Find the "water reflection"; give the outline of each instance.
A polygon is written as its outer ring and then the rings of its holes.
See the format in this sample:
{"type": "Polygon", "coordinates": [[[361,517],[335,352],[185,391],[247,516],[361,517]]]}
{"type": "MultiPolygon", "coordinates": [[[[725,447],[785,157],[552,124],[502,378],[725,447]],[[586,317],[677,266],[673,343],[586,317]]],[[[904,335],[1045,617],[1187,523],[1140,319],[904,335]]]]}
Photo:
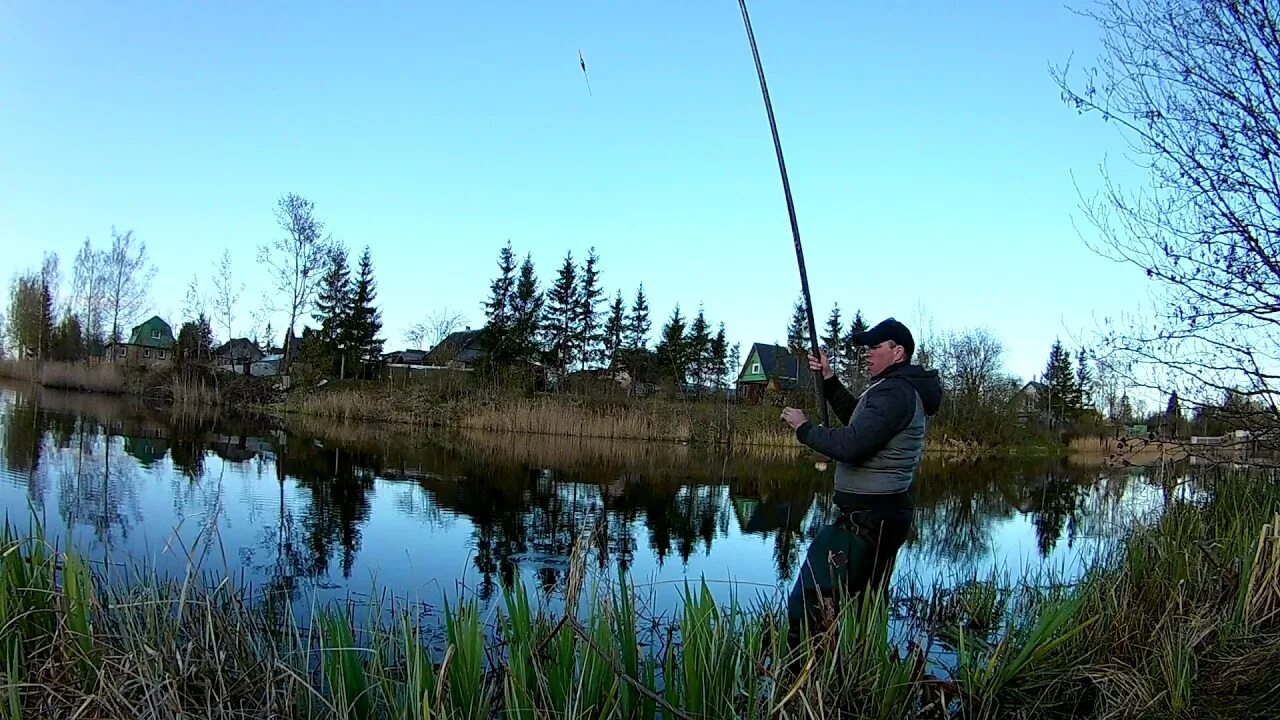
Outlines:
{"type": "MultiPolygon", "coordinates": [[[[595,567],[611,573],[620,566],[654,587],[686,576],[725,579],[786,592],[808,543],[830,519],[829,475],[816,471],[809,457],[787,451],[724,454],[687,447],[546,437],[472,434],[402,435],[387,427],[319,424],[283,427],[210,413],[192,416],[150,409],[140,402],[65,393],[19,385],[0,385],[3,457],[0,503],[11,520],[25,525],[29,506],[41,515],[52,538],[73,543],[97,559],[139,559],[163,573],[181,573],[194,563],[217,578],[230,573],[271,598],[298,600],[306,588],[327,598],[379,589],[434,602],[467,591],[487,600],[518,577],[550,599],[562,591],[575,541],[589,537],[595,567]]],[[[1109,471],[1057,461],[950,462],[929,458],[918,483],[916,524],[900,559],[899,577],[930,581],[1030,563],[1068,565],[1083,552],[1117,538],[1133,517],[1163,504],[1166,492],[1139,468],[1109,471]]]]}

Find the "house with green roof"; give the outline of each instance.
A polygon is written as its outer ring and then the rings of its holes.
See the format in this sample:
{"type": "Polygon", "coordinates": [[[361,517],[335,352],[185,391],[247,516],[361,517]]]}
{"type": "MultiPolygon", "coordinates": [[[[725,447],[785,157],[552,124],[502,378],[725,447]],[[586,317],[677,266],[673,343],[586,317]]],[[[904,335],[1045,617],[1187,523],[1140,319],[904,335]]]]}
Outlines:
{"type": "Polygon", "coordinates": [[[159,366],[167,366],[172,360],[175,339],[170,325],[158,316],[154,316],[133,328],[127,342],[108,344],[105,350],[107,360],[114,363],[147,368],[159,366]]]}
{"type": "Polygon", "coordinates": [[[754,343],[749,351],[737,378],[737,386],[738,398],[756,399],[769,392],[790,390],[799,386],[808,386],[814,384],[814,375],[808,366],[807,361],[802,362],[801,357],[783,346],[764,343],[754,343]]]}

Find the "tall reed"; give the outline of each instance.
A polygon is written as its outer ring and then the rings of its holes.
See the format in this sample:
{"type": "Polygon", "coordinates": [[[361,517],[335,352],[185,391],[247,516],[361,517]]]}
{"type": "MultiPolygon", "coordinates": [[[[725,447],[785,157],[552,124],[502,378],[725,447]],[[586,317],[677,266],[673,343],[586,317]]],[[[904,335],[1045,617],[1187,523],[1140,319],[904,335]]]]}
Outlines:
{"type": "Polygon", "coordinates": [[[0,376],[34,382],[47,387],[88,392],[119,394],[127,391],[124,375],[117,365],[99,361],[73,363],[53,361],[37,362],[29,360],[0,360],[0,376]]]}

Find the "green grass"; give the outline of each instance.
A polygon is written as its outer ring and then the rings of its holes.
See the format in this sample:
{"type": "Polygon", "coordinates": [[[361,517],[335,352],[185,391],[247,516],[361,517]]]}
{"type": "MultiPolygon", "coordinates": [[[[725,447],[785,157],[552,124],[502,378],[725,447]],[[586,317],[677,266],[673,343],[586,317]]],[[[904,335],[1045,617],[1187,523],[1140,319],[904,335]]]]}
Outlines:
{"type": "MultiPolygon", "coordinates": [[[[353,607],[316,607],[311,628],[276,618],[229,583],[203,585],[196,574],[172,582],[147,577],[122,586],[97,576],[73,553],[56,553],[39,531],[25,538],[6,525],[0,538],[0,711],[5,717],[414,718],[716,718],[938,717],[941,710],[965,718],[1258,717],[1273,711],[1280,699],[1280,495],[1275,481],[1225,476],[1202,504],[1175,503],[1155,525],[1138,530],[1074,584],[1031,582],[1005,587],[980,577],[932,603],[928,633],[940,637],[950,654],[929,646],[904,649],[891,637],[891,607],[878,598],[840,604],[840,609],[794,650],[787,649],[785,622],[776,608],[716,601],[704,583],[686,585],[680,608],[668,618],[650,618],[625,574],[574,588],[563,612],[534,606],[518,581],[492,608],[468,602],[445,608],[443,647],[430,647],[419,619],[406,608],[374,608],[368,617],[395,618],[386,625],[357,621],[353,607]],[[931,677],[930,666],[944,665],[944,678],[931,677]]],[[[573,578],[584,577],[586,538],[572,556],[573,578]]]]}

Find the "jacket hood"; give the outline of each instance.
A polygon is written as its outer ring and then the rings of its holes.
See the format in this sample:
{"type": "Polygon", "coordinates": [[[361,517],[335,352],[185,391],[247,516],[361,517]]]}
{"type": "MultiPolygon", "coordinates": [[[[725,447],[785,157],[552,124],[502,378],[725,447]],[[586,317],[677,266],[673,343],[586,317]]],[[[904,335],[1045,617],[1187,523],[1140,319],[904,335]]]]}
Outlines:
{"type": "Polygon", "coordinates": [[[910,383],[919,395],[926,415],[932,416],[940,409],[942,398],[942,390],[938,372],[931,369],[926,369],[918,365],[905,363],[894,366],[881,375],[885,378],[893,377],[903,379],[910,383]]]}

